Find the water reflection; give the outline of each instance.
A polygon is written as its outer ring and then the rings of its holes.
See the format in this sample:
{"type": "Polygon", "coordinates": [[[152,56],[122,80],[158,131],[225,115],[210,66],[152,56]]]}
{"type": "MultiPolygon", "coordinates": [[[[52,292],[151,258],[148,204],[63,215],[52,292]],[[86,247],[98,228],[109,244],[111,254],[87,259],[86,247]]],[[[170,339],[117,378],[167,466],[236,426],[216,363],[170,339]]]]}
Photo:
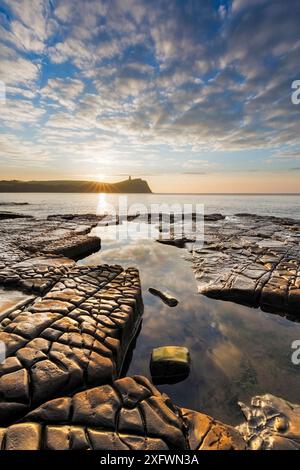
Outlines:
{"type": "Polygon", "coordinates": [[[240,422],[241,415],[237,405],[238,400],[247,401],[255,394],[273,393],[293,402],[299,402],[300,390],[300,369],[291,362],[291,342],[300,338],[300,325],[290,322],[284,318],[236,304],[209,299],[196,293],[196,283],[189,263],[183,259],[185,252],[173,247],[162,245],[151,240],[106,240],[110,227],[101,229],[102,249],[79,263],[118,263],[124,266],[135,265],[140,270],[145,308],[142,326],[127,373],[131,375],[140,374],[150,377],[149,365],[152,348],[168,345],[187,346],[191,355],[191,372],[186,380],[178,384],[158,386],[160,390],[166,392],[177,404],[194,409],[199,409],[217,418],[233,424],[240,422]],[[170,308],[147,291],[149,287],[167,290],[179,300],[178,307],[170,308]]]}
{"type": "Polygon", "coordinates": [[[30,295],[17,290],[11,289],[0,288],[0,321],[11,311],[17,308],[27,302],[28,302],[34,298],[30,295]]]}

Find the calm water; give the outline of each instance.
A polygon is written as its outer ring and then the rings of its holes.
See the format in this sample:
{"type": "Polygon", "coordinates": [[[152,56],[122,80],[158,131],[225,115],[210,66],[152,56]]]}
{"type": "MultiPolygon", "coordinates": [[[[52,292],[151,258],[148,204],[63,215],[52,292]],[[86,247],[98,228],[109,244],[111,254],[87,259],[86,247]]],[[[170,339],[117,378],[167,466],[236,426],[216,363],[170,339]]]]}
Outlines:
{"type": "MultiPolygon", "coordinates": [[[[190,376],[181,383],[158,387],[171,397],[177,404],[203,411],[229,423],[236,424],[242,419],[237,404],[238,400],[247,401],[255,394],[272,393],[294,402],[300,402],[300,367],[291,363],[291,343],[300,337],[300,324],[281,317],[232,303],[209,299],[196,293],[196,284],[189,262],[184,259],[186,252],[173,247],[158,244],[153,240],[112,240],[110,236],[115,227],[99,227],[93,230],[102,238],[102,250],[79,262],[80,264],[97,263],[118,263],[124,266],[134,265],[140,269],[145,307],[141,331],[137,339],[129,366],[128,374],[142,374],[150,377],[149,362],[152,348],[167,345],[187,346],[191,354],[192,364],[190,376]],[[169,308],[157,298],[148,293],[148,287],[154,287],[171,292],[179,301],[177,308],[169,308]]],[[[218,212],[226,214],[245,212],[300,218],[300,196],[209,196],[129,195],[130,202],[142,202],[148,205],[154,202],[177,202],[205,204],[205,213],[218,212]]],[[[55,213],[74,213],[99,212],[109,203],[118,203],[117,195],[24,194],[1,194],[0,201],[27,201],[32,205],[13,207],[5,206],[5,210],[24,212],[42,217],[55,213]]],[[[117,230],[123,230],[121,224],[117,230]]]]}
{"type": "MultiPolygon", "coordinates": [[[[140,195],[132,194],[128,196],[128,205],[136,203],[141,203],[147,206],[157,203],[203,204],[206,213],[220,212],[228,215],[240,212],[256,213],[263,215],[270,215],[286,217],[300,218],[300,196],[288,196],[284,195],[274,196],[253,196],[235,195],[231,196],[217,195],[172,195],[160,194],[140,195]]],[[[109,204],[116,206],[118,202],[119,195],[113,194],[60,194],[30,193],[26,194],[12,193],[2,193],[0,196],[0,210],[13,210],[19,212],[26,213],[43,217],[49,214],[62,213],[74,213],[101,212],[109,204]],[[31,204],[27,206],[1,206],[1,202],[27,202],[31,204]]]]}

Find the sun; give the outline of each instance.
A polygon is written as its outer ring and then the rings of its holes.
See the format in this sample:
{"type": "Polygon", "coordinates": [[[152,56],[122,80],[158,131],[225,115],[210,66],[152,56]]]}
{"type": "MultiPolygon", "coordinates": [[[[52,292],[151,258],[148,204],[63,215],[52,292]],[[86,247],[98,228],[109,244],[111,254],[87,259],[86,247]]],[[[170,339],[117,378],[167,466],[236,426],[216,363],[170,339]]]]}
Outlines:
{"type": "Polygon", "coordinates": [[[97,179],[98,182],[102,182],[106,180],[106,175],[102,174],[98,174],[97,179]]]}

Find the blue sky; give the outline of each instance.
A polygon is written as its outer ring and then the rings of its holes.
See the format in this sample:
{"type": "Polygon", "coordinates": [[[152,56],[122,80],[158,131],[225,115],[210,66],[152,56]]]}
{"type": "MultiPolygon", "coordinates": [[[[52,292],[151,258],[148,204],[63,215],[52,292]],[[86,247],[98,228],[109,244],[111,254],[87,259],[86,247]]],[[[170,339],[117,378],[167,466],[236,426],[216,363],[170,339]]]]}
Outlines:
{"type": "Polygon", "coordinates": [[[0,1],[0,79],[6,89],[6,101],[1,100],[0,133],[0,178],[39,179],[92,179],[115,181],[128,174],[147,178],[156,191],[228,191],[264,191],[299,191],[300,107],[291,103],[291,83],[300,78],[300,2],[295,0],[23,0],[0,1]]]}

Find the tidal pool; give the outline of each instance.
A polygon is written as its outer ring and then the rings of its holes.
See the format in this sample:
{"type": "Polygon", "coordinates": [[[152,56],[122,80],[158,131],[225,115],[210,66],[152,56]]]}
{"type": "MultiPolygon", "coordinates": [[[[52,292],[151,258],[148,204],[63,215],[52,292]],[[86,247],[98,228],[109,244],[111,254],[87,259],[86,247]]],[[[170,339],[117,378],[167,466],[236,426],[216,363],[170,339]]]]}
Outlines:
{"type": "MultiPolygon", "coordinates": [[[[196,284],[190,263],[185,259],[188,251],[165,245],[162,245],[151,239],[129,240],[115,240],[110,237],[116,227],[98,227],[92,231],[102,238],[102,249],[77,263],[82,264],[92,264],[97,263],[120,264],[125,267],[136,266],[140,271],[145,309],[141,329],[131,350],[128,355],[126,375],[142,374],[151,378],[149,366],[152,348],[170,345],[185,346],[189,349],[191,357],[191,371],[188,378],[177,384],[157,386],[161,391],[166,393],[179,405],[204,412],[230,424],[239,424],[243,419],[237,401],[249,402],[252,395],[270,393],[299,404],[300,392],[300,366],[294,365],[291,360],[292,352],[291,343],[300,338],[300,324],[280,316],[228,302],[213,300],[197,294],[196,284]],[[180,301],[176,307],[170,308],[159,299],[148,292],[149,287],[167,291],[180,301]]],[[[120,234],[123,229],[121,224],[117,229],[120,234]]]]}

